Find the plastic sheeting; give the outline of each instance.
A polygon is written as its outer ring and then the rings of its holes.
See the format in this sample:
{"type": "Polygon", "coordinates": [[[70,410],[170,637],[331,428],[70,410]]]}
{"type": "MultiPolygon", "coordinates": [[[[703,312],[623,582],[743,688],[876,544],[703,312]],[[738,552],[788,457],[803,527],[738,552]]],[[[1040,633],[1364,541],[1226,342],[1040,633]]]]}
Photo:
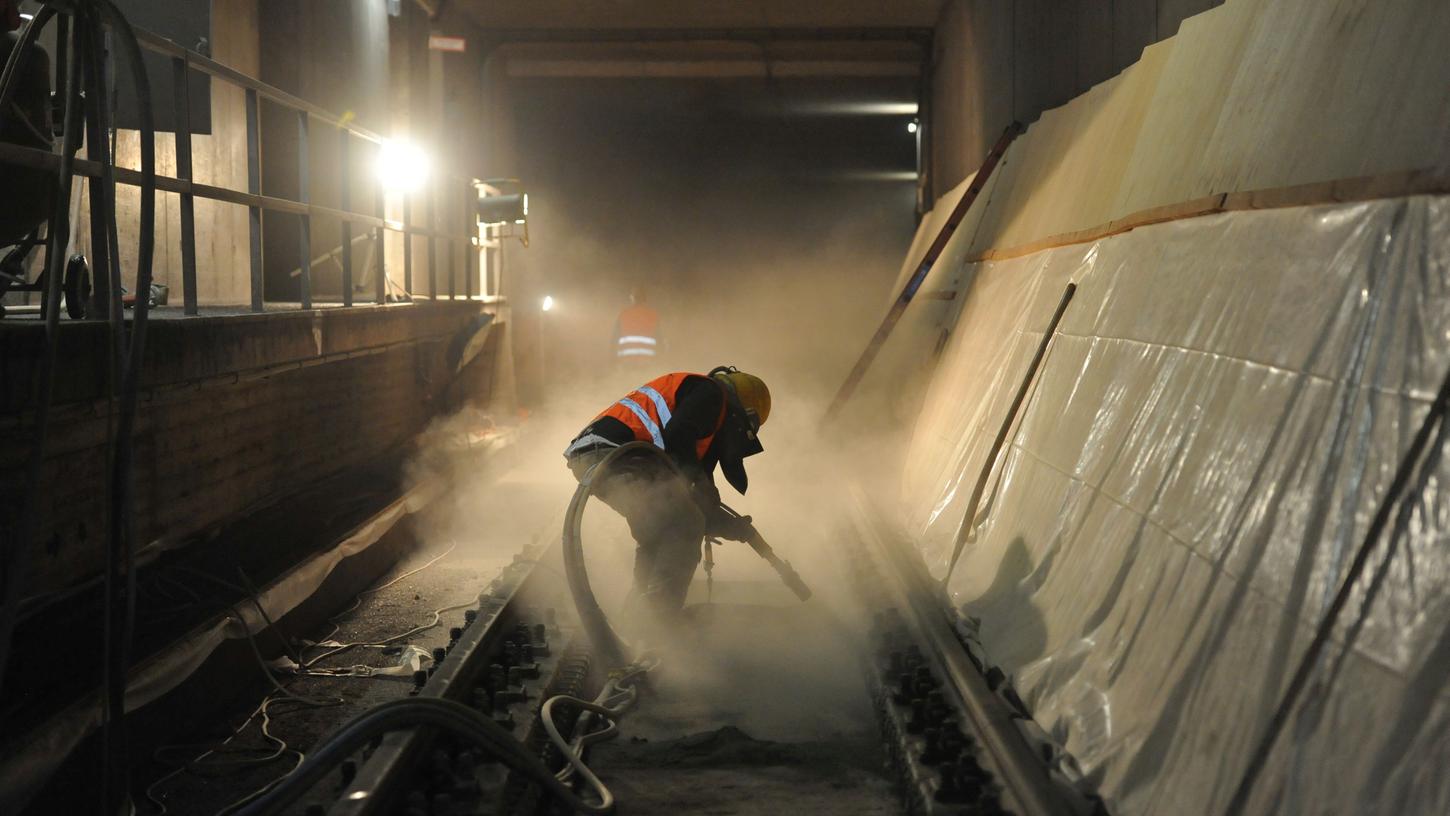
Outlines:
{"type": "MultiPolygon", "coordinates": [[[[955,263],[938,275],[966,282],[960,304],[916,427],[903,488],[907,514],[929,563],[942,570],[973,482],[1035,346],[1068,280],[1080,286],[989,485],[951,589],[968,614],[981,619],[981,639],[1043,725],[1071,751],[1117,813],[1217,813],[1228,799],[1450,363],[1450,198],[1420,196],[1345,205],[1231,213],[1175,222],[1001,262],[955,263]]],[[[1394,544],[1381,590],[1366,612],[1364,588],[1383,561],[1383,544],[1342,617],[1338,636],[1260,779],[1250,812],[1319,813],[1450,813],[1450,806],[1450,516],[1450,466],[1441,458],[1424,489],[1411,491],[1411,524],[1394,544]],[[1363,626],[1349,647],[1344,636],[1357,621],[1363,626]]]]}

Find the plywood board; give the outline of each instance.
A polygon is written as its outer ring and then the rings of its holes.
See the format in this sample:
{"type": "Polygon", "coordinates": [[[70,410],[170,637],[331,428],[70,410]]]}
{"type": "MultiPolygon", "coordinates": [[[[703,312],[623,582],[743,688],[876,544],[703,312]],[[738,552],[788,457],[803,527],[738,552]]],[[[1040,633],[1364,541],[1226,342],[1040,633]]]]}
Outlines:
{"type": "Polygon", "coordinates": [[[1242,58],[1246,43],[1264,5],[1260,0],[1233,0],[1212,12],[1186,20],[1153,96],[1144,100],[1142,136],[1128,147],[1131,156],[1124,169],[1126,173],[1114,209],[1114,217],[1190,199],[1216,192],[1204,159],[1219,129],[1233,126],[1232,116],[1226,116],[1226,100],[1238,84],[1251,82],[1256,69],[1242,58]]]}
{"type": "Polygon", "coordinates": [[[1160,210],[1222,194],[1330,182],[1340,179],[1406,173],[1450,164],[1450,47],[1450,4],[1431,0],[1395,5],[1362,0],[1231,0],[1220,7],[1186,19],[1179,35],[1148,46],[1134,65],[1059,108],[1047,111],[1011,148],[1001,170],[1001,191],[988,202],[972,255],[1038,243],[1054,236],[1095,230],[1143,211],[1160,210]]]}

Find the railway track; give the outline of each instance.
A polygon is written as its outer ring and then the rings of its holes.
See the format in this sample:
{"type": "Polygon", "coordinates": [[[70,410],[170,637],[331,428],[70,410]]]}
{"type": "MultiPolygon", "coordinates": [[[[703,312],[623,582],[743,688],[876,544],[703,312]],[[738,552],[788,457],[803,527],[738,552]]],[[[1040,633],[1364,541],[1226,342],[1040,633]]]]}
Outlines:
{"type": "MultiPolygon", "coordinates": [[[[1083,816],[1102,812],[1099,802],[1084,793],[1068,758],[1058,753],[1038,730],[999,673],[984,665],[915,555],[881,533],[863,516],[842,536],[844,575],[852,606],[862,611],[856,648],[869,700],[860,710],[875,710],[886,774],[894,786],[895,810],[921,816],[1016,813],[1026,816],[1083,816]]],[[[462,705],[498,726],[554,772],[566,768],[564,758],[548,738],[539,714],[543,701],[558,695],[592,700],[609,679],[609,670],[589,647],[560,572],[522,557],[502,572],[464,613],[463,625],[451,629],[448,646],[434,649],[434,667],[416,674],[413,697],[462,705]]],[[[569,813],[528,776],[507,769],[491,750],[431,727],[392,730],[338,766],[303,799],[272,812],[360,816],[397,813],[421,816],[569,813]]],[[[561,732],[568,734],[580,712],[564,704],[556,719],[561,732]]],[[[647,693],[640,705],[646,712],[654,701],[647,693]]],[[[730,615],[728,607],[718,607],[715,615],[730,615]]],[[[619,796],[630,807],[628,791],[619,796]]]]}

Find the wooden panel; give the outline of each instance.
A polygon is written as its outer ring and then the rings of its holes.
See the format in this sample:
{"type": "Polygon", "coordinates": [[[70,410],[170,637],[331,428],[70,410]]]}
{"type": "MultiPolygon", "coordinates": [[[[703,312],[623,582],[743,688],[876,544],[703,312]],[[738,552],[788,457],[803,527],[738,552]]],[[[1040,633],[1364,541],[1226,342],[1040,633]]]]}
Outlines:
{"type": "MultiPolygon", "coordinates": [[[[198,199],[196,209],[198,297],[202,304],[234,304],[248,299],[247,224],[245,208],[198,199]]],[[[244,95],[240,89],[213,79],[210,97],[214,134],[193,137],[193,175],[199,183],[245,189],[245,159],[244,95]]],[[[214,0],[213,58],[244,72],[256,74],[258,62],[255,0],[214,0]]],[[[157,196],[153,280],[169,285],[174,302],[180,303],[180,244],[178,196],[163,193],[157,196]]],[[[124,286],[134,291],[139,190],[123,184],[117,190],[118,232],[124,286]]],[[[117,136],[118,163],[124,167],[139,168],[139,137],[135,131],[120,131],[117,136]]],[[[176,166],[173,134],[163,133],[157,135],[157,172],[174,176],[176,166]]],[[[80,211],[77,235],[84,242],[89,236],[89,212],[84,206],[80,211]]]]}
{"type": "Polygon", "coordinates": [[[1244,50],[1243,63],[1261,66],[1255,75],[1235,84],[1224,105],[1233,118],[1223,123],[1204,161],[1215,170],[1208,181],[1223,190],[1278,186],[1415,169],[1450,160],[1450,44],[1450,4],[1439,0],[1387,3],[1370,0],[1285,0],[1267,5],[1244,50]]]}
{"type": "Polygon", "coordinates": [[[1436,0],[1415,0],[1408,8],[1361,0],[1232,0],[1221,7],[1185,20],[1181,34],[1148,47],[1135,65],[1063,106],[1045,113],[1010,150],[969,252],[973,255],[1100,227],[1126,216],[1221,194],[1405,172],[1450,164],[1450,85],[1424,78],[1450,76],[1450,5],[1436,0]]]}
{"type": "Polygon", "coordinates": [[[1236,84],[1251,83],[1259,67],[1243,62],[1244,47],[1264,5],[1260,0],[1234,0],[1213,13],[1197,16],[1184,23],[1171,60],[1164,68],[1165,79],[1157,96],[1145,102],[1144,138],[1131,148],[1132,153],[1114,210],[1115,216],[1195,198],[1216,191],[1214,181],[1203,177],[1208,167],[1201,161],[1220,128],[1232,126],[1232,114],[1225,109],[1227,96],[1236,84]]]}

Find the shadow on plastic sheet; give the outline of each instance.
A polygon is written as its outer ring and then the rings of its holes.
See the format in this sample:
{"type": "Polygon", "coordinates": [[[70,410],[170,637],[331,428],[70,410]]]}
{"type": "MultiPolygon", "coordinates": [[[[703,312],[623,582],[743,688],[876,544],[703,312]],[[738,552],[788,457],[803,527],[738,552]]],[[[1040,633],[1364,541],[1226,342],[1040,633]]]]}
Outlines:
{"type": "Polygon", "coordinates": [[[1020,535],[1009,543],[990,586],[978,597],[962,604],[961,609],[967,615],[982,621],[984,644],[992,651],[995,662],[1010,665],[1025,665],[1045,655],[1047,643],[1045,619],[1032,600],[1029,580],[1036,569],[1025,541],[1020,535]]]}
{"type": "MultiPolygon", "coordinates": [[[[1214,662],[1247,605],[1254,580],[1275,536],[1272,520],[1279,517],[1290,486],[1313,461],[1313,450],[1329,425],[1332,446],[1341,446],[1353,417],[1357,382],[1341,383],[1334,408],[1321,416],[1319,433],[1293,432],[1305,392],[1313,378],[1311,373],[1336,335],[1335,328],[1343,319],[1343,310],[1330,313],[1316,334],[1315,342],[1295,377],[1293,389],[1258,460],[1255,470],[1224,536],[1227,542],[1213,563],[1211,575],[1195,603],[1189,620],[1202,621],[1210,628],[1182,671],[1174,669],[1185,657],[1184,650],[1196,640],[1186,632],[1165,671],[1177,677],[1157,721],[1129,765],[1123,781],[1124,790],[1149,787],[1171,755],[1183,718],[1192,707],[1214,662]],[[1237,555],[1243,562],[1228,601],[1208,615],[1229,559],[1237,555]],[[1277,474],[1271,466],[1278,462],[1293,463],[1294,472],[1277,474]],[[1279,449],[1290,443],[1294,449],[1282,456],[1279,449]]],[[[1290,592],[1274,642],[1282,647],[1292,641],[1292,628],[1298,625],[1308,591],[1307,585],[1322,538],[1322,522],[1308,524],[1301,544],[1290,592]]],[[[1278,656],[1270,659],[1258,683],[1245,683],[1246,688],[1258,688],[1260,711],[1271,711],[1288,671],[1289,648],[1276,648],[1278,656]]],[[[1364,374],[1354,369],[1374,341],[1378,310],[1367,310],[1369,317],[1356,328],[1351,344],[1350,376],[1364,374]]],[[[1371,270],[1370,281],[1347,275],[1345,297],[1359,299],[1361,285],[1398,287],[1399,276],[1381,259],[1378,270],[1371,270]]],[[[1316,495],[1330,502],[1337,467],[1330,467],[1316,486],[1316,495]]],[[[1218,772],[1239,771],[1231,761],[1218,772]]],[[[1327,516],[1331,508],[1322,505],[1320,515],[1327,516]]]]}

